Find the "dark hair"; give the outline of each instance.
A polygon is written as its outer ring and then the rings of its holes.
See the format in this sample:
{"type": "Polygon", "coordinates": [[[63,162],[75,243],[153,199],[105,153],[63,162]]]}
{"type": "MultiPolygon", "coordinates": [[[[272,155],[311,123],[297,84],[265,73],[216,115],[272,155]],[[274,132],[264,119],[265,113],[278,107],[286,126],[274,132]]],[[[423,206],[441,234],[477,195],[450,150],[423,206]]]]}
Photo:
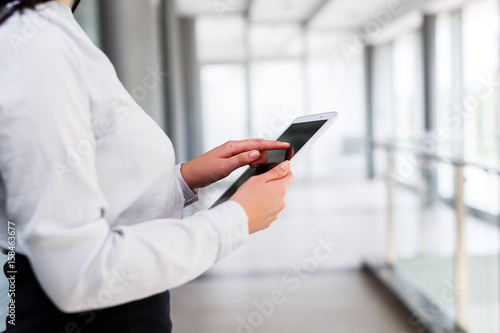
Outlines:
{"type": "MultiPolygon", "coordinates": [[[[0,25],[2,24],[11,16],[17,11],[23,12],[25,8],[30,9],[35,9],[35,6],[40,3],[45,3],[53,0],[0,0],[0,25]],[[13,2],[17,3],[13,5],[4,13],[6,6],[10,3],[14,3],[13,2]]],[[[73,8],[73,12],[79,4],[80,0],[76,0],[78,1],[74,1],[73,8]]]]}

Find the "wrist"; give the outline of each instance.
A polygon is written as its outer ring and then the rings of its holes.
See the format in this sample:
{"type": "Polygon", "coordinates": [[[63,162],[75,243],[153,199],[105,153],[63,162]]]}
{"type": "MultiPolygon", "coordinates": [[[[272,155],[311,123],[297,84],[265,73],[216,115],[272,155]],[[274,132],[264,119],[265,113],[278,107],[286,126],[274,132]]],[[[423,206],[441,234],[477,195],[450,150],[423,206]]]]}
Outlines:
{"type": "Polygon", "coordinates": [[[191,190],[194,191],[198,189],[199,187],[196,182],[194,178],[192,173],[191,162],[181,163],[180,169],[181,175],[184,180],[191,190]]]}

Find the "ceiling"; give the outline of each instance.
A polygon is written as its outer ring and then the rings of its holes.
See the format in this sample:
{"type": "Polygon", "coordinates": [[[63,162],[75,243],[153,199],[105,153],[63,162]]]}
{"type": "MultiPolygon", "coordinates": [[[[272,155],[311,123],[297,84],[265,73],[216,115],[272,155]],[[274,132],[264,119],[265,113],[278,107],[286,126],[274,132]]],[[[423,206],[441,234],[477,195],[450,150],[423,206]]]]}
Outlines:
{"type": "Polygon", "coordinates": [[[218,15],[221,19],[233,14],[248,14],[249,19],[253,22],[280,23],[301,23],[307,21],[313,17],[317,25],[324,26],[330,24],[335,21],[352,24],[348,17],[346,17],[346,13],[350,16],[362,17],[361,13],[366,12],[367,8],[375,8],[388,0],[177,0],[176,4],[178,12],[182,16],[218,15]]]}
{"type": "Polygon", "coordinates": [[[250,10],[250,20],[257,22],[301,22],[305,20],[313,14],[321,4],[325,2],[324,0],[253,0],[250,10]]]}
{"type": "Polygon", "coordinates": [[[399,3],[399,8],[404,12],[409,12],[417,9],[421,11],[434,11],[434,9],[453,6],[467,0],[402,0],[398,1],[384,0],[177,0],[177,8],[180,15],[185,16],[216,15],[221,19],[236,14],[247,15],[252,22],[275,24],[280,23],[307,23],[311,28],[326,29],[352,29],[374,19],[379,11],[387,11],[390,4],[399,3]]]}
{"type": "Polygon", "coordinates": [[[176,0],[177,9],[180,15],[185,16],[216,15],[223,16],[229,14],[239,13],[243,13],[247,9],[248,5],[248,0],[176,0]]]}
{"type": "Polygon", "coordinates": [[[335,0],[333,1],[329,1],[315,17],[311,21],[311,27],[318,28],[347,28],[359,25],[371,19],[373,13],[379,10],[383,10],[387,6],[388,0],[371,0],[365,1],[361,0],[335,0]]]}

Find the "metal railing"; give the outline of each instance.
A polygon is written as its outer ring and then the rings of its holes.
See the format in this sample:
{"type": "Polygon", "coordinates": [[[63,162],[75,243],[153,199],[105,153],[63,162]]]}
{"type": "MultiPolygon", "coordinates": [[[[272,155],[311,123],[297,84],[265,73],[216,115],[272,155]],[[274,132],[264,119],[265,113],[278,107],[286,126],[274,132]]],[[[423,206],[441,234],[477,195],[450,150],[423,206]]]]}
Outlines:
{"type": "Polygon", "coordinates": [[[448,164],[454,166],[455,174],[455,188],[453,201],[456,221],[456,236],[455,243],[456,249],[454,261],[455,263],[455,272],[454,272],[456,303],[456,315],[457,325],[465,331],[467,327],[466,315],[467,313],[467,303],[468,295],[465,287],[468,283],[468,262],[465,244],[465,221],[467,210],[464,194],[465,177],[464,176],[464,168],[469,166],[479,168],[490,174],[496,174],[500,175],[500,167],[483,164],[454,158],[444,157],[436,154],[426,153],[414,148],[399,146],[393,143],[369,140],[372,149],[377,148],[385,149],[387,157],[387,168],[385,176],[387,188],[387,263],[392,267],[396,264],[397,258],[395,238],[394,199],[394,186],[399,182],[394,176],[394,157],[397,152],[404,152],[409,153],[419,158],[424,162],[432,160],[448,164]]]}

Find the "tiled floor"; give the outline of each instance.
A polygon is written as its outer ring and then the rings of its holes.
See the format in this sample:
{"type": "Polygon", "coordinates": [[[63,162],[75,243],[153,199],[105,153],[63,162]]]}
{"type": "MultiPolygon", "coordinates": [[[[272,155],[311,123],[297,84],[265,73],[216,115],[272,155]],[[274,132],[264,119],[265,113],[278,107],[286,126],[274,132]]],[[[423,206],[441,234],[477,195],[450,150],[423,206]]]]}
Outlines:
{"type": "Polygon", "coordinates": [[[385,195],[383,183],[350,180],[316,183],[296,181],[287,195],[287,208],[281,215],[279,220],[264,232],[254,235],[244,247],[213,267],[205,277],[172,291],[172,314],[176,333],[321,333],[325,332],[348,333],[414,333],[408,321],[358,269],[366,257],[383,257],[385,233],[384,205],[385,195]]]}
{"type": "Polygon", "coordinates": [[[295,280],[286,280],[283,275],[207,277],[196,281],[172,291],[172,315],[175,333],[331,333],[411,333],[415,332],[409,322],[409,318],[384,296],[367,276],[357,271],[334,271],[313,274],[302,280],[298,275],[295,280]]]}

